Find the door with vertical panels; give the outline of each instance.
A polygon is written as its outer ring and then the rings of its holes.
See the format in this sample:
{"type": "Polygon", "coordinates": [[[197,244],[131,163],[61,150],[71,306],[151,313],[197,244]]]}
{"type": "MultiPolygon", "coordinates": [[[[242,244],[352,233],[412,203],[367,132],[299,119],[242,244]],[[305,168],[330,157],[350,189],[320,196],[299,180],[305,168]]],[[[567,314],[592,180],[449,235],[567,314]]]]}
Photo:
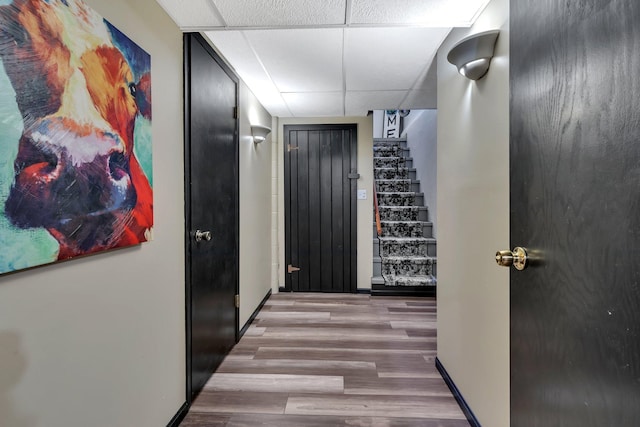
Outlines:
{"type": "Polygon", "coordinates": [[[285,290],[297,292],[355,292],[357,287],[356,278],[356,193],[357,179],[356,124],[341,125],[314,125],[284,126],[285,190],[285,290]]]}

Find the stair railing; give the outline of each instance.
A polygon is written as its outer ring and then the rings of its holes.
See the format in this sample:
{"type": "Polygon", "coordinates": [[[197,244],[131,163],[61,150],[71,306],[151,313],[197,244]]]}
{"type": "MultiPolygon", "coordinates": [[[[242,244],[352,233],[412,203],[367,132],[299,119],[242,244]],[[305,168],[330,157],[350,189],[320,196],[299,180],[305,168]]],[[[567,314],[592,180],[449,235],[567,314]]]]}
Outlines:
{"type": "Polygon", "coordinates": [[[380,215],[379,211],[377,194],[375,181],[373,187],[374,204],[375,216],[376,229],[378,237],[382,236],[382,229],[380,215]]]}

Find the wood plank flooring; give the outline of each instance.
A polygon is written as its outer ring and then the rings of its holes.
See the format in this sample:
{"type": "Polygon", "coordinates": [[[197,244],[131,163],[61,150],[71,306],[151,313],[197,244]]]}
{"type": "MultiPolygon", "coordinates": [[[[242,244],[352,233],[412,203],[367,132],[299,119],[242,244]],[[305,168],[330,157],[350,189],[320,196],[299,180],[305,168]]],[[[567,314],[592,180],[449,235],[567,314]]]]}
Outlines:
{"type": "Polygon", "coordinates": [[[353,426],[386,427],[469,427],[468,422],[435,367],[436,347],[436,304],[434,298],[375,297],[359,294],[282,293],[272,295],[242,338],[208,382],[193,404],[181,427],[223,426],[230,427],[270,426],[275,427],[322,427],[353,426]]]}

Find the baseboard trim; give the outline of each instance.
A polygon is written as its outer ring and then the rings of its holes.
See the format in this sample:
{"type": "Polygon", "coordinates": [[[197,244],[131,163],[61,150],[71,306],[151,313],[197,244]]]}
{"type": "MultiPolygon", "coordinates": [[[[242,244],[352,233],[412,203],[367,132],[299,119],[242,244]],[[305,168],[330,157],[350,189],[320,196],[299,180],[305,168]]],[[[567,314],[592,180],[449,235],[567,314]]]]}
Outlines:
{"type": "Polygon", "coordinates": [[[436,286],[389,286],[373,284],[371,291],[371,296],[404,296],[411,297],[409,296],[424,297],[436,297],[437,292],[436,290],[436,286]]]}
{"type": "Polygon", "coordinates": [[[279,292],[290,292],[284,287],[279,287],[279,292]]]}
{"type": "Polygon", "coordinates": [[[466,417],[471,427],[481,427],[481,425],[475,416],[473,412],[463,397],[459,390],[438,358],[436,356],[435,364],[437,369],[440,373],[466,417]]]}
{"type": "Polygon", "coordinates": [[[189,409],[189,404],[185,401],[178,411],[167,425],[167,427],[178,427],[182,421],[183,421],[187,414],[189,409]]]}
{"type": "Polygon", "coordinates": [[[363,288],[357,288],[356,293],[359,294],[371,294],[371,289],[363,288]]]}
{"type": "Polygon", "coordinates": [[[258,306],[254,311],[246,323],[240,331],[239,335],[239,339],[242,338],[251,324],[265,304],[267,300],[268,300],[272,293],[273,292],[270,288],[266,295],[258,306]]]}

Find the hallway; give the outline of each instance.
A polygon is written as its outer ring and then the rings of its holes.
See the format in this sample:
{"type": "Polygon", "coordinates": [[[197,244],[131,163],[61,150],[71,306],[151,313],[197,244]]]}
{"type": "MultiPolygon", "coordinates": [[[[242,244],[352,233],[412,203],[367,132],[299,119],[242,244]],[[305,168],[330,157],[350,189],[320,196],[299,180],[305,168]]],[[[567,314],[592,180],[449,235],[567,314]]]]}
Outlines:
{"type": "Polygon", "coordinates": [[[243,337],[193,403],[191,410],[181,426],[255,426],[300,427],[319,426],[465,427],[469,424],[435,367],[436,347],[436,301],[432,298],[373,297],[361,294],[282,293],[271,296],[243,337]]]}

